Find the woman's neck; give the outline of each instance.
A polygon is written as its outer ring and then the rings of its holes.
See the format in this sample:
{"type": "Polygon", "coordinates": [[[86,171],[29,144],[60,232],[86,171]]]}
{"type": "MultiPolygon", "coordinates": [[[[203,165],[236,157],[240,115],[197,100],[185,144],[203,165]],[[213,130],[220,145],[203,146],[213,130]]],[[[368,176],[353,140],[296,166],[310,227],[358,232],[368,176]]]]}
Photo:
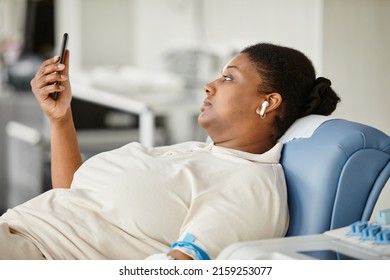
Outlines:
{"type": "Polygon", "coordinates": [[[272,148],[276,143],[277,142],[267,141],[256,141],[258,142],[245,141],[237,139],[230,139],[232,140],[220,141],[214,141],[214,144],[218,146],[242,151],[255,154],[261,154],[266,152],[272,148]]]}

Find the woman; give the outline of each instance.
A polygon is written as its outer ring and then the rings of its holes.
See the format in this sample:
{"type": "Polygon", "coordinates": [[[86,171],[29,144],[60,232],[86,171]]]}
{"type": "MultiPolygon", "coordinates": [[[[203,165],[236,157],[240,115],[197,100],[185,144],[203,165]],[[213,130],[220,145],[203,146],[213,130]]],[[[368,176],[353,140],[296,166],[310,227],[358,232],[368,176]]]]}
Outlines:
{"type": "Polygon", "coordinates": [[[233,243],[246,240],[279,237],[286,233],[288,226],[287,194],[283,172],[279,162],[282,144],[277,141],[296,119],[311,113],[328,115],[335,109],[339,98],[331,89],[329,80],[315,77],[315,72],[311,62],[305,55],[293,49],[269,44],[258,44],[246,48],[226,65],[220,77],[205,86],[206,97],[202,106],[198,121],[212,139],[212,144],[190,142],[164,147],[151,148],[132,143],[113,151],[100,154],[82,164],[70,107],[71,93],[68,70],[69,51],[63,64],[57,65],[58,57],[45,61],[31,82],[33,92],[51,124],[52,180],[54,189],[8,211],[0,219],[1,258],[92,259],[139,259],[160,257],[174,259],[214,259],[222,249],[233,243]],[[60,92],[57,100],[50,99],[50,92],[60,92]],[[15,246],[26,248],[23,252],[14,250],[15,246]]]}

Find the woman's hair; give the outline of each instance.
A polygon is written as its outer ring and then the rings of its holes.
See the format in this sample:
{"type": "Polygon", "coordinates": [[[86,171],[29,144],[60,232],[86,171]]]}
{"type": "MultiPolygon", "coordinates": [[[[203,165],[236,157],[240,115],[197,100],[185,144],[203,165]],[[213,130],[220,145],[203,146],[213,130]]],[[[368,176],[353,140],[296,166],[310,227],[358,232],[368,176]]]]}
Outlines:
{"type": "Polygon", "coordinates": [[[322,77],[316,78],[315,70],[311,61],[302,53],[294,49],[267,43],[261,43],[244,48],[241,52],[247,54],[250,60],[255,64],[262,81],[259,87],[259,93],[266,94],[276,92],[282,96],[281,114],[275,119],[278,131],[275,137],[280,138],[288,128],[296,119],[310,114],[329,115],[336,109],[337,104],[340,100],[339,96],[332,90],[330,80],[322,77]]]}

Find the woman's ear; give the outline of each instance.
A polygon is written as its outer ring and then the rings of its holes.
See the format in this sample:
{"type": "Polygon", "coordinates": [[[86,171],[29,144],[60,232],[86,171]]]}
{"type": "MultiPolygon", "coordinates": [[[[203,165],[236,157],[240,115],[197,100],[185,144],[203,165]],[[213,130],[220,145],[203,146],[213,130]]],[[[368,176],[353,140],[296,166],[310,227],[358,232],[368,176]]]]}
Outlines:
{"type": "Polygon", "coordinates": [[[264,113],[268,113],[276,109],[281,105],[282,101],[282,96],[278,93],[271,93],[266,95],[265,94],[265,98],[256,110],[256,113],[260,115],[261,116],[266,114],[264,113]]]}

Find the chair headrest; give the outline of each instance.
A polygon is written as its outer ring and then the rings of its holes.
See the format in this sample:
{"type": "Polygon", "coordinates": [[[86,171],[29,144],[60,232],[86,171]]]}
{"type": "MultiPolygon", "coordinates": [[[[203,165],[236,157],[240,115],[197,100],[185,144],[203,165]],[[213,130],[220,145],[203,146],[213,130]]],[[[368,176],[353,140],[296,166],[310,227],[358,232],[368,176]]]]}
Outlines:
{"type": "Polygon", "coordinates": [[[294,136],[295,139],[286,143],[282,152],[281,163],[284,169],[287,184],[290,213],[290,226],[288,235],[297,235],[321,233],[327,230],[347,225],[358,220],[370,218],[375,203],[380,192],[390,176],[390,137],[382,132],[372,127],[349,121],[338,119],[325,120],[313,131],[311,136],[305,138],[294,136]]]}
{"type": "Polygon", "coordinates": [[[284,143],[286,143],[292,140],[302,138],[306,138],[310,137],[319,126],[326,121],[333,119],[332,117],[312,114],[299,119],[294,122],[279,140],[279,142],[284,143]]]}

